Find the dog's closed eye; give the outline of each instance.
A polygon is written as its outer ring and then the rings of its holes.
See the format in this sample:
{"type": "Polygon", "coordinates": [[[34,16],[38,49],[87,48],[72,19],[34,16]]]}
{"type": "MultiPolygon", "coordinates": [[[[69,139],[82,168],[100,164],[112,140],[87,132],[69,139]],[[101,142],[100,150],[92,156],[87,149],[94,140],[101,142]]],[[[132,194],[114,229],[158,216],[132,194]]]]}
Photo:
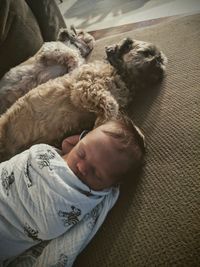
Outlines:
{"type": "Polygon", "coordinates": [[[145,57],[147,57],[154,56],[154,55],[153,51],[149,50],[139,50],[141,51],[137,51],[145,57]]]}

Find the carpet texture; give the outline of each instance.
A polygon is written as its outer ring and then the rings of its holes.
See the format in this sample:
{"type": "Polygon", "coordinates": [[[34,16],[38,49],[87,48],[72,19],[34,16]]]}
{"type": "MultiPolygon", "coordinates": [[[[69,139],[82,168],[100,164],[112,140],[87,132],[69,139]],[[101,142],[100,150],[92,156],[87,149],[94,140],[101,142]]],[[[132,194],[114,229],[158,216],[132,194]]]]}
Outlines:
{"type": "Polygon", "coordinates": [[[147,28],[128,32],[118,35],[112,36],[98,40],[90,60],[101,59],[104,55],[104,46],[117,42],[123,38],[129,36],[136,39],[153,42],[168,56],[167,74],[160,89],[151,90],[147,87],[147,91],[135,98],[135,102],[129,110],[137,125],[141,127],[146,136],[147,146],[146,162],[137,182],[133,178],[122,185],[120,199],[107,218],[104,224],[91,243],[79,256],[74,267],[108,267],[126,266],[147,267],[164,266],[196,267],[200,266],[200,15],[190,15],[147,28]]]}

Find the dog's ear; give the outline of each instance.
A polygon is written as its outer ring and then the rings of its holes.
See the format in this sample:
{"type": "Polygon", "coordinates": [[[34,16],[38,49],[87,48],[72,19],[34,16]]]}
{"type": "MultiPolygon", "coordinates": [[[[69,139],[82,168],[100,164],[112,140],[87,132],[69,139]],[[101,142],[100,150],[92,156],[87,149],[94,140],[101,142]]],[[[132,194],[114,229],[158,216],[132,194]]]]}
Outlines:
{"type": "Polygon", "coordinates": [[[160,51],[157,55],[153,57],[151,61],[149,61],[149,67],[147,71],[147,76],[150,75],[151,79],[154,84],[158,82],[163,78],[165,70],[165,67],[167,63],[167,59],[165,55],[160,51]]]}
{"type": "Polygon", "coordinates": [[[150,60],[148,65],[146,65],[145,71],[143,74],[145,77],[146,84],[153,85],[155,85],[161,82],[165,75],[165,68],[167,63],[167,59],[165,55],[161,52],[157,55],[158,56],[153,57],[151,61],[150,60]]]}
{"type": "Polygon", "coordinates": [[[125,54],[129,52],[129,51],[133,49],[133,41],[132,39],[128,37],[129,38],[124,39],[122,43],[118,49],[118,56],[121,57],[125,54]]]}
{"type": "Polygon", "coordinates": [[[165,67],[168,62],[168,60],[164,53],[161,51],[160,51],[158,59],[158,61],[163,67],[165,70],[165,67]]]}

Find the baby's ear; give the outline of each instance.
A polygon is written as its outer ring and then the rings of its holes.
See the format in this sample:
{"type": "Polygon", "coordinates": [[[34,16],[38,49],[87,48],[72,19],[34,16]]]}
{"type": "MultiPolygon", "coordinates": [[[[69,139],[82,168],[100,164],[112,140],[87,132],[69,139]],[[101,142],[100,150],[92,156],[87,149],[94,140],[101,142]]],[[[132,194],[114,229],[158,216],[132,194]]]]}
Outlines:
{"type": "Polygon", "coordinates": [[[78,143],[80,139],[80,135],[75,135],[68,137],[64,139],[64,141],[69,143],[70,144],[74,146],[78,143]]]}
{"type": "Polygon", "coordinates": [[[80,135],[73,135],[75,136],[71,136],[66,138],[62,141],[62,150],[63,154],[68,154],[79,141],[80,137],[80,135]]]}

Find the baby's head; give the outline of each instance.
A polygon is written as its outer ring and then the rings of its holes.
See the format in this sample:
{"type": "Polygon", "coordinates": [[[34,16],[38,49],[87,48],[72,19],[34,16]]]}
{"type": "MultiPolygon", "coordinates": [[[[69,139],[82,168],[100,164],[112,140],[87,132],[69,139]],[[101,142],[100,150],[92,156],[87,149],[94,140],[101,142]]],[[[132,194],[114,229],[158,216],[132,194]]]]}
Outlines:
{"type": "Polygon", "coordinates": [[[110,121],[98,127],[91,131],[75,145],[69,153],[65,157],[66,160],[69,167],[82,182],[89,186],[91,189],[99,191],[108,188],[117,184],[130,173],[136,171],[143,161],[144,151],[144,138],[138,128],[133,124],[131,120],[123,118],[124,119],[114,120],[110,121]]]}

